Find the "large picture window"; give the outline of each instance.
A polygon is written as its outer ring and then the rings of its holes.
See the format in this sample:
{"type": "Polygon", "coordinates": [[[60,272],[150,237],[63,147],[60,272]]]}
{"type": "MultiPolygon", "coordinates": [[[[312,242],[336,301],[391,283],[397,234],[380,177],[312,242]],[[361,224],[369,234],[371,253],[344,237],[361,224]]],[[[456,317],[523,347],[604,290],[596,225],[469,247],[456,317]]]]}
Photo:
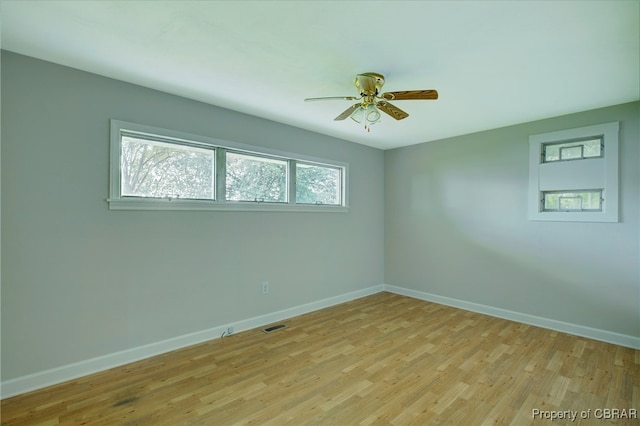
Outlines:
{"type": "Polygon", "coordinates": [[[347,164],[272,150],[131,123],[111,120],[111,171],[109,209],[157,210],[273,210],[296,211],[347,211],[347,164]]]}

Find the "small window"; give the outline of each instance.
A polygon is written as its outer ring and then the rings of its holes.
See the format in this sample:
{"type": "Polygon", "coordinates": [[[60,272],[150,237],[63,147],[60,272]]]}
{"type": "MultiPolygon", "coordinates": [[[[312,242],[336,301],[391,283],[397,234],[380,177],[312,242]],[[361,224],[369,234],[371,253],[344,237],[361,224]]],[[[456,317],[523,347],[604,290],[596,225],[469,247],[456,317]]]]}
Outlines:
{"type": "Polygon", "coordinates": [[[226,200],[231,201],[243,201],[260,202],[283,203],[287,202],[287,161],[283,160],[240,153],[226,152],[226,200]]]}
{"type": "Polygon", "coordinates": [[[318,165],[296,162],[296,202],[299,204],[311,204],[340,205],[342,200],[342,172],[341,168],[318,165]]]}
{"type": "Polygon", "coordinates": [[[543,144],[543,162],[563,161],[602,157],[603,151],[603,142],[602,138],[598,138],[589,140],[559,143],[543,144]]]}
{"type": "Polygon", "coordinates": [[[542,200],[543,207],[542,211],[572,212],[591,211],[602,211],[602,190],[591,190],[587,191],[543,191],[543,196],[542,200]]]}
{"type": "Polygon", "coordinates": [[[121,151],[121,196],[126,197],[137,197],[179,199],[196,199],[215,200],[215,150],[180,144],[148,139],[144,137],[124,134],[122,138],[121,151]]]}
{"type": "Polygon", "coordinates": [[[549,221],[604,222],[618,222],[618,145],[619,121],[534,135],[529,136],[529,197],[528,215],[530,220],[549,221]]]}

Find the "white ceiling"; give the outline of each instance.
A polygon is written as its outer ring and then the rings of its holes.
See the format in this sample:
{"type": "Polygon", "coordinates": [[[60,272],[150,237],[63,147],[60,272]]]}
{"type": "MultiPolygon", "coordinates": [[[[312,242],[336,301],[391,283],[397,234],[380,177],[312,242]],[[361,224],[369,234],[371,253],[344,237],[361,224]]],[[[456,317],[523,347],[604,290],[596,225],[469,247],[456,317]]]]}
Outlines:
{"type": "Polygon", "coordinates": [[[3,49],[9,50],[351,141],[385,149],[419,143],[640,99],[640,1],[214,1],[30,1],[0,0],[3,49]],[[307,97],[358,95],[353,80],[356,74],[370,70],[386,75],[383,91],[437,89],[441,98],[436,101],[398,101],[394,104],[411,115],[400,122],[386,116],[368,132],[351,120],[337,122],[332,119],[354,102],[348,101],[302,102],[307,97]]]}

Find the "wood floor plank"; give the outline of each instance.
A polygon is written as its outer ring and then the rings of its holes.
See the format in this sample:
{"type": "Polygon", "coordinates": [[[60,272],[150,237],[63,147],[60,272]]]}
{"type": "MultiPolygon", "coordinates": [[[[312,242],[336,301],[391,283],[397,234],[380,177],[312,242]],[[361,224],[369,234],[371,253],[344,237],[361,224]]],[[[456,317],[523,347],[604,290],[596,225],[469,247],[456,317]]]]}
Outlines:
{"type": "Polygon", "coordinates": [[[228,425],[245,424],[268,425],[342,425],[509,424],[513,425],[542,424],[550,421],[533,417],[534,410],[590,412],[588,419],[556,419],[553,424],[640,424],[639,418],[605,419],[603,409],[640,410],[640,351],[582,338],[388,293],[381,293],[286,320],[287,328],[268,334],[253,329],[1,401],[1,425],[114,425],[198,425],[205,424],[228,425]]]}

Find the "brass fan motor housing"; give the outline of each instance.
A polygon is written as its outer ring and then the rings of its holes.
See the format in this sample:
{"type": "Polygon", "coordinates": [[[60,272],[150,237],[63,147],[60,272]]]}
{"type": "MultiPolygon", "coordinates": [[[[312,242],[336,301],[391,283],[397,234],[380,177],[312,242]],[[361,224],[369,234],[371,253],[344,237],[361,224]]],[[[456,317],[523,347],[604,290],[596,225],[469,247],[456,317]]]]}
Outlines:
{"type": "Polygon", "coordinates": [[[367,73],[358,74],[355,79],[355,85],[364,99],[366,103],[373,103],[376,96],[380,93],[385,81],[384,76],[378,73],[372,72],[365,72],[367,73]]]}

